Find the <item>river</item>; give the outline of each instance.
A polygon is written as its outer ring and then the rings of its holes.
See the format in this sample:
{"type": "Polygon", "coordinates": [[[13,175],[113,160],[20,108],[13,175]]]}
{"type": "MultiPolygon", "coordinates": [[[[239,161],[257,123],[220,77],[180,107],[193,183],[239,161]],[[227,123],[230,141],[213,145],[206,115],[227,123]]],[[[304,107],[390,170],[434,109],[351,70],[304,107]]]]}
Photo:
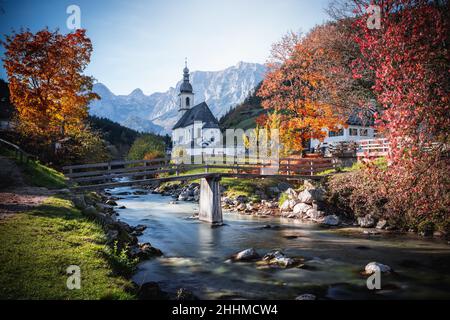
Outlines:
{"type": "MultiPolygon", "coordinates": [[[[391,235],[366,235],[360,228],[326,229],[314,224],[307,224],[275,217],[264,218],[224,213],[224,226],[215,228],[196,220],[189,219],[198,209],[198,204],[186,202],[168,203],[173,199],[155,194],[140,195],[120,195],[119,206],[126,206],[126,209],[119,209],[119,219],[132,225],[143,224],[148,227],[139,238],[139,242],[148,242],[163,251],[164,255],[141,263],[133,279],[138,284],[151,281],[157,281],[163,290],[174,293],[180,286],[189,290],[201,299],[294,299],[300,294],[312,293],[321,299],[450,299],[450,246],[444,241],[423,239],[411,234],[391,235]],[[305,258],[305,268],[280,269],[257,267],[255,263],[234,263],[227,260],[233,253],[253,247],[262,255],[273,249],[280,249],[289,256],[305,258]],[[366,288],[366,277],[360,273],[371,260],[392,266],[396,273],[381,275],[381,290],[371,291],[366,288]],[[272,228],[263,228],[269,224],[272,228]]],[[[125,187],[107,190],[114,195],[137,190],[125,187]]]]}

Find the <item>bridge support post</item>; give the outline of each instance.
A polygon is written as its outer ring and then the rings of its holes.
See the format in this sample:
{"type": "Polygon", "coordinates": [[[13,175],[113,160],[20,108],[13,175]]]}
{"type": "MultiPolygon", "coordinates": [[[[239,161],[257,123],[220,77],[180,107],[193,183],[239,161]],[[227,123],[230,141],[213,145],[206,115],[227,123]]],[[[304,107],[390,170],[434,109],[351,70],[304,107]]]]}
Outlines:
{"type": "Polygon", "coordinates": [[[211,223],[212,224],[222,224],[223,222],[220,194],[220,176],[212,176],[210,177],[201,178],[200,185],[199,214],[199,220],[211,223]]]}

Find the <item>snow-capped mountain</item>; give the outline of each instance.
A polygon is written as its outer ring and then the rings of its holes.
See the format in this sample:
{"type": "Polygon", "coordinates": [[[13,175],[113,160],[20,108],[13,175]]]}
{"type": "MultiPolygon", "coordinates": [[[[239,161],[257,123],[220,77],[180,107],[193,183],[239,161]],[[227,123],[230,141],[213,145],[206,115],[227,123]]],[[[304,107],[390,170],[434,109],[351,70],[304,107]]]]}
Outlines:
{"type": "MultiPolygon", "coordinates": [[[[90,113],[97,116],[108,118],[123,125],[139,131],[159,133],[169,133],[177,118],[178,109],[177,98],[181,82],[181,74],[180,81],[173,87],[162,93],[158,92],[147,96],[139,89],[135,89],[128,95],[114,95],[105,85],[98,83],[94,85],[94,91],[103,99],[94,101],[90,104],[90,113]]],[[[219,118],[230,109],[243,101],[246,97],[257,85],[263,78],[267,68],[263,64],[239,62],[238,64],[224,70],[211,72],[205,71],[193,71],[190,78],[195,94],[195,104],[206,101],[214,115],[219,118]]]]}

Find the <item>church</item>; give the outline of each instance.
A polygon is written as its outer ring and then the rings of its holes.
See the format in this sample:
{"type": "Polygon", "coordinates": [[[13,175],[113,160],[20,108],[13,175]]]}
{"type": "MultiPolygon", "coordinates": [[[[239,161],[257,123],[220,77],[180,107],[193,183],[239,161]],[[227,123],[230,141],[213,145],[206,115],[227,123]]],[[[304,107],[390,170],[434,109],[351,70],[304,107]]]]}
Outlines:
{"type": "Polygon", "coordinates": [[[172,130],[172,140],[174,149],[182,147],[186,150],[189,155],[197,155],[206,154],[208,155],[219,154],[223,152],[223,148],[220,129],[218,120],[213,115],[205,101],[195,105],[194,94],[193,88],[190,82],[190,77],[189,70],[186,63],[183,73],[183,81],[180,86],[180,91],[178,95],[178,102],[179,106],[178,113],[178,120],[172,130]]]}

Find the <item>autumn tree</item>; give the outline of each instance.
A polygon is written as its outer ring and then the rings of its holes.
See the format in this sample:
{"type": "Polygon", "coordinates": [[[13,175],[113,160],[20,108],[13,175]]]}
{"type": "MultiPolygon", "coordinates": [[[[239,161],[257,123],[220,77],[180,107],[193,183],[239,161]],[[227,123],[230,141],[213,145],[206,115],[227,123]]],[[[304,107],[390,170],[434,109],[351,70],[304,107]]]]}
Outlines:
{"type": "Polygon", "coordinates": [[[305,39],[296,34],[290,33],[273,46],[269,63],[269,71],[264,80],[258,94],[263,99],[262,106],[270,113],[259,118],[258,123],[280,130],[280,136],[285,152],[302,151],[309,139],[323,139],[326,134],[325,127],[335,131],[343,121],[328,102],[319,98],[317,94],[325,84],[326,78],[317,68],[316,61],[323,53],[322,49],[307,45],[305,39]]]}
{"type": "Polygon", "coordinates": [[[25,31],[7,36],[2,43],[6,50],[3,61],[8,77],[11,101],[16,106],[19,126],[22,132],[28,136],[38,137],[42,141],[60,139],[71,133],[81,130],[88,115],[87,104],[98,96],[92,92],[93,78],[82,74],[89,62],[92,51],[92,45],[84,30],[80,30],[64,35],[56,31],[52,32],[47,29],[34,33],[25,31]]]}
{"type": "Polygon", "coordinates": [[[384,0],[382,1],[358,1],[356,7],[356,16],[353,27],[353,35],[361,50],[362,57],[353,63],[355,77],[360,77],[362,72],[369,70],[375,74],[374,90],[378,101],[384,109],[377,122],[379,128],[389,139],[391,144],[390,165],[387,170],[373,172],[373,176],[379,181],[385,181],[383,193],[388,197],[387,210],[392,216],[407,221],[446,221],[450,229],[449,207],[450,203],[448,172],[450,168],[448,150],[450,126],[449,91],[450,87],[449,18],[449,1],[411,0],[384,0]],[[367,22],[369,15],[365,10],[369,4],[379,5],[381,10],[381,29],[368,29],[367,22]]]}

